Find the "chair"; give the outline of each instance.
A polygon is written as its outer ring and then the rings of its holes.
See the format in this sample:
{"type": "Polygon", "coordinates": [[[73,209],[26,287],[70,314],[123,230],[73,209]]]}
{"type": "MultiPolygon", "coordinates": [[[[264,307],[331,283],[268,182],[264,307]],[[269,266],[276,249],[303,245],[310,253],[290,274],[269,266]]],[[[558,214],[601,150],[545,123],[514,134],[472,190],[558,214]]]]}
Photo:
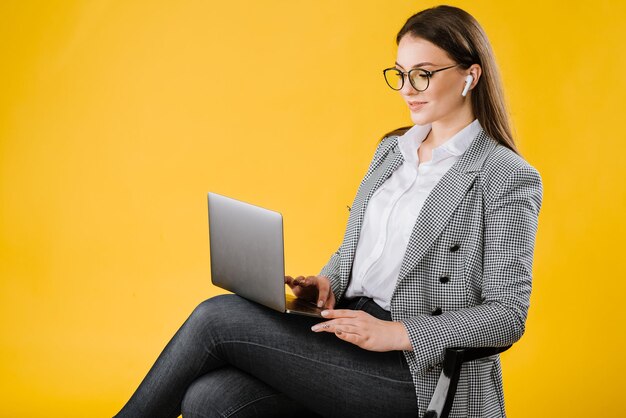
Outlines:
{"type": "Polygon", "coordinates": [[[444,356],[443,368],[426,412],[422,418],[447,418],[451,409],[460,375],[461,370],[463,363],[475,360],[504,352],[512,346],[502,347],[486,347],[464,348],[450,348],[446,349],[444,356]]]}

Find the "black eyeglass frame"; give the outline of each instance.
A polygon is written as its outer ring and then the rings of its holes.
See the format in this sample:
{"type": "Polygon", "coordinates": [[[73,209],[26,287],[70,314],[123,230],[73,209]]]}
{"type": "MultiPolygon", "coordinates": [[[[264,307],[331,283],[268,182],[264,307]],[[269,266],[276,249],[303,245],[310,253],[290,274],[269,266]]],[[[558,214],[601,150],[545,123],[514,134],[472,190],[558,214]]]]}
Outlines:
{"type": "Polygon", "coordinates": [[[391,67],[383,70],[383,75],[387,85],[393,90],[397,91],[401,90],[404,86],[405,80],[405,75],[407,76],[412,87],[416,90],[421,92],[426,90],[429,86],[431,77],[436,73],[442,71],[461,65],[459,64],[454,64],[454,65],[435,70],[430,71],[422,68],[416,68],[412,69],[407,72],[404,72],[399,69],[395,67],[391,67]],[[394,88],[388,81],[386,76],[386,72],[392,70],[402,74],[402,82],[399,88],[394,88]],[[418,89],[413,83],[411,76],[412,71],[417,71],[421,72],[420,76],[427,78],[426,87],[423,89],[418,89]]]}

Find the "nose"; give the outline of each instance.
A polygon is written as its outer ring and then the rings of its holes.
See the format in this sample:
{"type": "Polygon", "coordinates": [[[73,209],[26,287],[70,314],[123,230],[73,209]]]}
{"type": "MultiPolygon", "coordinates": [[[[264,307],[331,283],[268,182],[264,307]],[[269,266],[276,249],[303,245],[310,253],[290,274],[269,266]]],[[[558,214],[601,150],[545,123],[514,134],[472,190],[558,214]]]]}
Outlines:
{"type": "Polygon", "coordinates": [[[408,74],[404,73],[406,74],[403,74],[403,85],[399,92],[404,95],[413,94],[419,93],[413,86],[410,81],[408,74]]]}

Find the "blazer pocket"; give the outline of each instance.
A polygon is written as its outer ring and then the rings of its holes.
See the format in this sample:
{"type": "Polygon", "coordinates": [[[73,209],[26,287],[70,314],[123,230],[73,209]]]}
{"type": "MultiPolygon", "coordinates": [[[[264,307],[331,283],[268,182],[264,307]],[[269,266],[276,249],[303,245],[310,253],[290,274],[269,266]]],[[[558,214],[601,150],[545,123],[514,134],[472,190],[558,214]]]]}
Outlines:
{"type": "Polygon", "coordinates": [[[431,292],[432,296],[433,310],[440,308],[441,312],[461,309],[467,307],[468,302],[467,295],[467,288],[464,275],[464,260],[460,250],[461,246],[453,240],[450,240],[439,247],[439,251],[435,251],[431,266],[431,292]]]}

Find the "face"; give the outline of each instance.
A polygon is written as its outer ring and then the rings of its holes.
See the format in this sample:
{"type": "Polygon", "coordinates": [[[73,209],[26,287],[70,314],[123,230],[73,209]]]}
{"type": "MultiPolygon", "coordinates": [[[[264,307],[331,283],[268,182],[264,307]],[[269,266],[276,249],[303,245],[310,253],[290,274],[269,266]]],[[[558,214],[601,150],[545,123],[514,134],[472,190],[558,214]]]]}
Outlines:
{"type": "MultiPolygon", "coordinates": [[[[466,76],[470,74],[474,75],[474,80],[471,85],[470,89],[474,87],[480,75],[474,71],[476,64],[468,69],[455,67],[433,74],[425,91],[417,91],[411,84],[405,75],[404,86],[399,92],[409,107],[413,123],[421,125],[436,122],[452,121],[465,115],[471,111],[470,91],[464,98],[461,94],[465,85],[466,76]]],[[[457,64],[447,54],[444,50],[421,38],[417,38],[407,34],[400,40],[397,53],[396,68],[406,72],[414,68],[421,68],[431,71],[457,64]]]]}

